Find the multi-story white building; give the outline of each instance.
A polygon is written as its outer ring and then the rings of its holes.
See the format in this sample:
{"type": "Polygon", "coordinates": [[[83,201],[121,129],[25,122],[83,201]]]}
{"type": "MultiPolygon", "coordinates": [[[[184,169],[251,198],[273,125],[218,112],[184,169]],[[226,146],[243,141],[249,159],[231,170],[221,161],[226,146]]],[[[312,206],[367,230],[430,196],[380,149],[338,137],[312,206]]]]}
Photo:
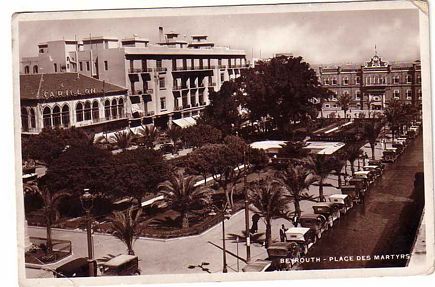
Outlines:
{"type": "Polygon", "coordinates": [[[213,42],[208,41],[206,35],[192,35],[189,42],[178,38],[179,34],[172,32],[163,34],[163,29],[159,27],[160,42],[156,44],[150,44],[149,40],[136,37],[126,38],[121,40],[111,37],[91,37],[82,39],[82,41],[70,40],[49,41],[38,45],[39,52],[37,57],[24,57],[21,61],[21,74],[35,74],[76,72],[128,89],[128,100],[126,104],[126,115],[130,120],[130,125],[151,124],[164,128],[171,124],[172,120],[196,115],[209,103],[208,94],[213,89],[218,90],[224,81],[236,78],[240,74],[240,70],[247,67],[246,55],[243,50],[236,50],[225,47],[216,47],[213,42]]]}

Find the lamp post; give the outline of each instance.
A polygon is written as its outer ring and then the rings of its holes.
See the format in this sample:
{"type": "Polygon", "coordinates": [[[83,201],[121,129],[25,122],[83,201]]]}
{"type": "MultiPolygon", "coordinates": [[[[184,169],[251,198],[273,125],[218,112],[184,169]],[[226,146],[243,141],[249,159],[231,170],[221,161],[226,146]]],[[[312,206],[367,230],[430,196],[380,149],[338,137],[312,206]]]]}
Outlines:
{"type": "Polygon", "coordinates": [[[216,215],[216,212],[214,212],[214,208],[215,209],[222,213],[222,219],[221,217],[222,223],[222,240],[223,260],[223,273],[228,273],[226,257],[225,232],[225,219],[230,217],[230,209],[228,208],[228,204],[229,203],[225,202],[221,210],[214,205],[212,205],[212,211],[208,214],[211,215],[216,215]]]}
{"type": "Polygon", "coordinates": [[[249,203],[247,191],[247,171],[248,173],[247,166],[248,162],[246,156],[246,151],[244,151],[244,168],[245,166],[244,181],[243,187],[244,195],[244,202],[245,212],[244,210],[245,216],[245,223],[246,243],[246,261],[249,263],[251,259],[250,252],[250,240],[249,219],[249,203]]]}
{"type": "Polygon", "coordinates": [[[91,277],[95,277],[96,275],[96,269],[95,262],[93,259],[93,246],[91,228],[91,219],[90,212],[93,206],[93,196],[90,192],[89,194],[89,189],[84,189],[84,193],[81,195],[80,199],[82,206],[86,213],[87,229],[87,234],[88,256],[88,260],[89,276],[91,277]]]}

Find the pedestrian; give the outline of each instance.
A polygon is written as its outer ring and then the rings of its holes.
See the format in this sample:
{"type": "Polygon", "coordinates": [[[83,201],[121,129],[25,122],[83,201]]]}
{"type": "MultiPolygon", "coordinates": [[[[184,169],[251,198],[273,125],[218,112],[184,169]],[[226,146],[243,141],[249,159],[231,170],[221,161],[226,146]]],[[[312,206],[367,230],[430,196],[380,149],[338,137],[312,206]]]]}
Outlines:
{"type": "Polygon", "coordinates": [[[250,231],[251,234],[254,234],[258,232],[258,222],[260,218],[260,217],[258,214],[254,214],[251,219],[252,219],[252,225],[250,231]]]}
{"type": "Polygon", "coordinates": [[[286,232],[289,229],[285,228],[284,224],[282,224],[281,228],[279,232],[280,232],[280,240],[281,242],[285,242],[287,241],[286,232]]]}

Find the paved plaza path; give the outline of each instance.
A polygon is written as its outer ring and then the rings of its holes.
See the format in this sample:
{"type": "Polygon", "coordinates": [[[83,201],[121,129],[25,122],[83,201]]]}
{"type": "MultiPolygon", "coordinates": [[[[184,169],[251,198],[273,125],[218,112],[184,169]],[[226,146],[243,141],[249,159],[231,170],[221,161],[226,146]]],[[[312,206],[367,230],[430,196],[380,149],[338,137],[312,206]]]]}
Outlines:
{"type": "MultiPolygon", "coordinates": [[[[323,248],[332,248],[341,254],[348,252],[366,252],[356,250],[361,244],[354,244],[363,238],[367,238],[368,244],[374,249],[378,243],[378,239],[385,237],[383,230],[386,225],[392,228],[398,228],[395,223],[385,216],[385,211],[393,218],[399,217],[401,208],[408,205],[409,197],[412,192],[413,176],[422,159],[421,147],[422,149],[421,137],[416,143],[412,144],[401,158],[383,177],[369,198],[365,208],[360,207],[349,214],[349,218],[343,219],[339,226],[323,238],[317,246],[311,250],[318,252],[323,248]],[[344,237],[334,237],[342,232],[344,237]]],[[[134,249],[140,260],[139,264],[142,274],[172,274],[205,272],[199,268],[189,269],[188,265],[198,265],[204,262],[210,263],[208,267],[212,273],[222,271],[222,238],[222,229],[220,224],[201,235],[186,238],[172,239],[166,241],[140,238],[135,242],[134,249]]],[[[110,254],[116,255],[126,253],[126,249],[122,243],[111,235],[99,234],[94,234],[95,257],[100,258],[110,254]]],[[[68,259],[87,256],[86,233],[81,231],[53,229],[53,238],[72,240],[73,256],[68,259]]],[[[244,227],[244,212],[240,211],[227,220],[225,224],[227,235],[231,233],[241,234],[244,227]]],[[[237,243],[229,238],[226,242],[227,250],[246,259],[246,249],[244,243],[237,243]]],[[[341,192],[337,187],[337,177],[331,174],[326,181],[324,192],[326,196],[341,192]]],[[[268,256],[265,248],[259,244],[255,243],[251,245],[251,259],[264,259],[268,256]]],[[[273,240],[279,240],[279,229],[282,224],[290,228],[291,223],[282,219],[272,221],[272,236],[273,240]]],[[[228,254],[227,259],[229,272],[236,272],[238,264],[240,272],[245,263],[228,254]]],[[[26,268],[27,276],[31,278],[40,277],[52,277],[51,272],[35,269],[26,268]]],[[[29,236],[45,237],[45,228],[29,227],[29,236]]],[[[300,203],[303,211],[312,212],[313,203],[304,201],[300,203]]],[[[377,144],[376,153],[377,159],[382,156],[382,146],[377,144]]],[[[310,187],[309,193],[318,195],[318,186],[314,185],[310,187]]],[[[259,220],[259,232],[265,232],[264,222],[259,220]]],[[[363,149],[371,156],[370,148],[367,144],[363,149]]]]}

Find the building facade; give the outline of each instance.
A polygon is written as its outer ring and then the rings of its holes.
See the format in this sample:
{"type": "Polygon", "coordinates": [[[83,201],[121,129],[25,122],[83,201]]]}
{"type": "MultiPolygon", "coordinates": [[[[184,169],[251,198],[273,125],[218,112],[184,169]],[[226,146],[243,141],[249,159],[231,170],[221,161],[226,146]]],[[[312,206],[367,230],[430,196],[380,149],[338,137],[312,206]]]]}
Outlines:
{"type": "Polygon", "coordinates": [[[211,90],[218,90],[224,81],[236,78],[240,74],[240,70],[247,67],[246,56],[244,51],[215,46],[213,42],[208,41],[206,35],[192,35],[189,42],[179,39],[179,34],[172,32],[163,34],[163,30],[160,26],[159,31],[160,43],[152,44],[146,39],[135,37],[120,40],[109,37],[92,37],[86,38],[81,41],[52,41],[38,45],[39,51],[38,56],[21,58],[21,74],[31,74],[75,72],[125,88],[128,96],[126,115],[130,120],[130,126],[136,126],[146,124],[152,124],[164,128],[171,124],[173,119],[195,116],[209,103],[208,96],[211,90]]]}
{"type": "Polygon", "coordinates": [[[21,119],[22,131],[23,134],[35,134],[40,132],[44,128],[50,128],[57,127],[61,128],[78,127],[92,130],[98,132],[109,129],[124,128],[129,125],[126,113],[127,89],[77,73],[51,73],[49,74],[20,75],[20,82],[21,119]]]}
{"type": "Polygon", "coordinates": [[[420,61],[405,63],[388,63],[378,56],[375,51],[375,55],[363,65],[347,65],[319,66],[317,70],[319,79],[323,87],[327,88],[335,94],[324,102],[322,108],[325,110],[342,110],[337,103],[339,96],[350,95],[352,99],[350,107],[351,110],[384,110],[390,100],[395,99],[421,108],[422,99],[421,78],[421,68],[420,61]]]}

